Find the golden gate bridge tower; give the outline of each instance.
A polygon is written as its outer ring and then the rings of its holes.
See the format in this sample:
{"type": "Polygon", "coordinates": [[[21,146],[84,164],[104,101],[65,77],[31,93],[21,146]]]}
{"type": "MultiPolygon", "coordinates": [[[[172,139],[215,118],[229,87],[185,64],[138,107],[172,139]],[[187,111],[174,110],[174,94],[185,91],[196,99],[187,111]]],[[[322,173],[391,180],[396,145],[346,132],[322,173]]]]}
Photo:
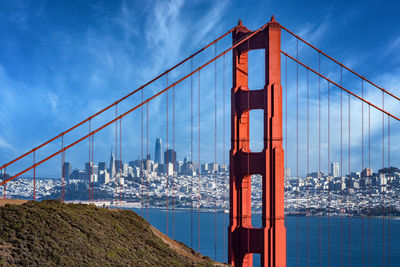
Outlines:
{"type": "MultiPolygon", "coordinates": [[[[228,261],[234,266],[253,266],[253,253],[261,253],[261,266],[286,266],[286,230],[284,224],[284,152],[282,146],[282,97],[281,74],[281,25],[272,18],[267,27],[233,49],[233,85],[231,93],[231,140],[230,163],[230,223],[228,231],[228,261]],[[265,49],[265,85],[263,89],[248,88],[248,52],[254,49],[265,49]],[[259,109],[264,110],[264,145],[262,152],[250,152],[249,140],[250,110],[259,109]],[[262,228],[253,228],[251,221],[251,176],[256,174],[262,175],[262,228]]],[[[233,32],[233,44],[253,33],[240,23],[233,32]]]]}

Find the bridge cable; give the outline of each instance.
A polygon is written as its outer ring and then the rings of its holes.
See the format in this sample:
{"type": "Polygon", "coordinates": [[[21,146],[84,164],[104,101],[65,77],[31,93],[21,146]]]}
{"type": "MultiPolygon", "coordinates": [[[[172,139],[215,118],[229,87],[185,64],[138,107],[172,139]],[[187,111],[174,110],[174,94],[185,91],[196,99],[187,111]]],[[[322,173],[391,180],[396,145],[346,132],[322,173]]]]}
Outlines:
{"type": "Polygon", "coordinates": [[[372,184],[371,169],[371,152],[370,154],[371,148],[371,136],[370,131],[371,127],[370,118],[370,106],[368,106],[368,165],[369,171],[368,169],[369,183],[369,206],[368,217],[369,223],[368,227],[369,243],[369,267],[371,267],[371,213],[372,197],[371,182],[372,184]]]}
{"type": "MultiPolygon", "coordinates": [[[[33,199],[35,202],[36,198],[36,167],[33,168],[33,199]]],[[[33,155],[33,165],[35,166],[36,165],[35,152],[34,150],[33,155]]]]}
{"type": "Polygon", "coordinates": [[[307,166],[306,177],[306,188],[307,200],[306,221],[307,226],[306,230],[307,236],[307,245],[306,249],[307,253],[307,266],[309,266],[309,213],[310,204],[309,195],[309,167],[309,71],[308,69],[306,74],[307,76],[307,83],[306,87],[307,91],[307,114],[306,112],[307,118],[307,122],[306,129],[307,137],[306,135],[307,141],[307,161],[306,168],[307,166]]]}
{"type": "MultiPolygon", "coordinates": [[[[217,161],[217,61],[218,60],[214,61],[214,158],[213,171],[215,186],[215,199],[214,230],[214,248],[215,258],[213,259],[217,260],[217,191],[217,174],[214,169],[216,165],[215,165],[217,161]]],[[[215,58],[217,55],[217,43],[215,43],[214,46],[215,58]]]]}
{"type": "MultiPolygon", "coordinates": [[[[93,172],[94,166],[94,136],[95,136],[93,133],[92,138],[92,154],[91,152],[92,158],[92,172],[93,172]]],[[[92,180],[91,179],[92,189],[92,200],[94,203],[94,176],[92,180]]],[[[93,173],[91,174],[94,175],[93,173]]]]}
{"type": "MultiPolygon", "coordinates": [[[[362,113],[361,119],[362,125],[361,129],[362,133],[362,138],[361,136],[362,144],[362,164],[361,162],[362,168],[361,167],[362,173],[361,171],[362,178],[362,210],[361,208],[362,228],[362,266],[364,266],[364,217],[364,197],[365,191],[364,193],[365,187],[365,182],[364,163],[364,103],[365,102],[361,101],[362,107],[361,111],[362,113]]],[[[362,96],[363,99],[364,97],[364,82],[361,78],[362,96]]]]}
{"type": "MultiPolygon", "coordinates": [[[[268,26],[270,22],[268,22],[255,31],[243,38],[233,45],[218,55],[217,57],[213,58],[202,65],[192,72],[186,75],[175,82],[174,83],[148,98],[143,102],[139,104],[118,116],[105,124],[101,126],[90,134],[88,134],[66,146],[63,150],[68,150],[73,146],[79,143],[83,140],[96,133],[102,130],[106,127],[120,119],[126,116],[138,108],[147,103],[151,101],[160,95],[171,89],[171,87],[176,85],[180,83],[196,72],[198,72],[217,59],[240,45],[248,39],[260,32],[268,26]]],[[[24,170],[7,179],[7,180],[0,183],[0,186],[16,178],[25,173],[33,168],[33,165],[24,170]]],[[[37,166],[42,164],[50,159],[54,157],[62,152],[62,149],[56,152],[45,158],[36,164],[37,166]]],[[[16,159],[0,167],[2,169],[9,165],[17,160],[16,159]]],[[[36,146],[36,148],[21,156],[20,158],[29,154],[34,150],[41,148],[36,146]]],[[[115,103],[111,107],[115,105],[122,101],[121,99],[115,103]]],[[[58,138],[61,134],[53,139],[51,141],[58,138]]],[[[74,128],[74,129],[78,126],[82,124],[82,122],[74,128]]],[[[392,117],[397,119],[395,116],[391,115],[392,117]]],[[[95,117],[94,115],[89,118],[95,117]]],[[[41,147],[44,145],[46,144],[42,144],[41,147]]],[[[84,121],[85,123],[88,119],[84,121]]],[[[71,128],[69,131],[73,130],[71,128]]],[[[65,134],[66,132],[61,133],[65,134]]]]}
{"type": "MultiPolygon", "coordinates": [[[[385,152],[384,142],[385,136],[385,118],[384,120],[385,115],[386,114],[382,113],[382,175],[381,182],[384,186],[384,188],[381,184],[382,192],[382,204],[383,202],[382,209],[383,209],[382,226],[382,266],[385,266],[385,192],[386,188],[385,177],[385,156],[384,158],[385,152]]],[[[384,109],[385,105],[384,100],[384,92],[382,92],[382,108],[384,109]]]]}
{"type": "Polygon", "coordinates": [[[390,189],[388,209],[388,266],[390,267],[390,233],[391,215],[391,200],[392,196],[391,191],[391,186],[390,186],[392,179],[391,174],[390,155],[390,117],[388,116],[387,126],[388,128],[388,188],[390,189]]]}
{"type": "MultiPolygon", "coordinates": [[[[141,215],[143,218],[143,158],[143,137],[144,139],[143,132],[143,104],[141,107],[141,156],[140,163],[141,161],[140,170],[140,176],[141,182],[140,187],[141,205],[141,215]]],[[[143,90],[141,90],[141,102],[143,102],[143,90]]]]}
{"type": "Polygon", "coordinates": [[[223,260],[225,263],[226,259],[226,246],[225,242],[226,237],[225,220],[226,198],[225,194],[226,182],[226,174],[225,147],[226,147],[225,140],[225,54],[223,57],[223,84],[222,88],[223,98],[223,115],[222,113],[223,121],[223,162],[224,166],[223,187],[223,236],[223,260]]]}
{"type": "Polygon", "coordinates": [[[201,73],[199,70],[198,75],[198,251],[200,254],[200,246],[201,242],[200,233],[200,215],[201,197],[201,168],[200,149],[200,109],[200,79],[201,73]]]}
{"type": "MultiPolygon", "coordinates": [[[[169,197],[168,199],[169,191],[169,168],[168,149],[168,131],[169,121],[168,123],[169,115],[168,113],[169,109],[169,91],[167,91],[166,94],[166,142],[166,155],[164,159],[166,172],[166,220],[166,232],[168,237],[169,229],[169,217],[168,213],[169,205],[169,197]]],[[[168,72],[166,76],[166,82],[168,87],[168,72]]]]}
{"type": "Polygon", "coordinates": [[[378,110],[395,119],[400,122],[400,118],[383,109],[372,103],[362,98],[356,94],[345,88],[341,86],[337,83],[333,81],[327,77],[323,75],[317,71],[309,67],[303,63],[299,61],[295,58],[291,56],[285,52],[281,50],[281,53],[288,56],[291,59],[301,65],[305,68],[308,69],[317,75],[325,80],[329,81],[332,84],[338,87],[342,90],[346,92],[356,98],[363,101],[367,104],[373,107],[377,110],[378,110]]]}
{"type": "Polygon", "coordinates": [[[122,205],[121,198],[122,190],[121,185],[122,185],[121,181],[122,177],[122,118],[118,121],[120,122],[119,125],[119,159],[120,157],[119,164],[119,199],[120,209],[122,205]]]}
{"type": "MultiPolygon", "coordinates": [[[[85,123],[90,119],[92,119],[103,113],[112,107],[117,105],[119,103],[138,92],[159,79],[169,72],[170,72],[183,64],[189,60],[192,60],[196,56],[211,46],[216,42],[222,39],[234,31],[236,27],[234,27],[219,37],[202,48],[175,65],[141,86],[123,97],[111,104],[84,120],[63,132],[53,138],[48,140],[40,145],[29,151],[9,162],[0,166],[0,170],[12,164],[13,163],[46,145],[78,127],[85,123]]],[[[258,32],[265,28],[268,24],[264,24],[257,32],[258,32]]]]}
{"type": "MultiPolygon", "coordinates": [[[[349,189],[352,185],[351,170],[351,120],[351,103],[350,94],[348,94],[348,160],[349,180],[349,189]]],[[[349,211],[348,212],[348,243],[349,251],[348,256],[349,262],[349,266],[351,266],[351,217],[349,211]]],[[[350,192],[348,192],[347,201],[348,207],[350,211],[349,205],[351,201],[350,196],[350,192]]]]}
{"type": "Polygon", "coordinates": [[[327,86],[328,92],[328,108],[327,106],[328,112],[328,122],[327,120],[328,126],[328,130],[327,134],[328,140],[328,156],[327,154],[328,162],[328,208],[328,266],[330,266],[330,211],[331,207],[330,198],[330,187],[331,181],[329,180],[333,177],[330,177],[333,176],[333,172],[332,170],[331,176],[329,175],[330,155],[330,84],[328,80],[328,88],[327,86]]]}
{"type": "MultiPolygon", "coordinates": [[[[191,75],[191,83],[190,100],[191,118],[190,116],[191,128],[191,138],[190,136],[191,143],[190,145],[191,155],[190,157],[192,170],[190,170],[191,174],[191,188],[190,192],[191,192],[190,196],[191,214],[191,228],[190,236],[191,244],[191,248],[193,248],[193,201],[194,195],[193,197],[194,179],[194,170],[193,149],[193,75],[191,75]]],[[[193,59],[191,59],[191,72],[193,72],[193,59]]]]}
{"type": "MultiPolygon", "coordinates": [[[[117,206],[118,200],[118,183],[117,172],[116,167],[117,165],[114,160],[114,162],[110,163],[114,165],[115,166],[110,166],[111,176],[112,174],[112,168],[114,168],[115,184],[115,206],[117,206]]],[[[118,120],[116,120],[115,123],[115,159],[117,159],[118,155],[118,132],[117,134],[118,128],[118,120]]],[[[116,105],[115,113],[115,117],[117,118],[118,112],[118,105],[116,105]]]]}
{"type": "MultiPolygon", "coordinates": [[[[92,140],[91,142],[92,137],[90,135],[89,138],[89,161],[88,165],[89,164],[88,168],[89,168],[88,178],[89,198],[89,205],[91,201],[92,192],[91,194],[92,187],[91,186],[91,182],[90,182],[92,178],[92,164],[91,159],[92,161],[92,157],[90,153],[92,152],[91,148],[92,144],[92,140]]],[[[89,120],[89,135],[91,131],[91,120],[89,120]]],[[[64,144],[60,145],[63,147],[64,147],[64,144]]],[[[62,159],[61,161],[61,166],[62,164],[62,159]]],[[[62,138],[61,140],[63,140],[62,138]]]]}
{"type": "MultiPolygon", "coordinates": [[[[289,177],[288,176],[288,132],[287,128],[288,122],[288,110],[287,112],[288,104],[288,64],[287,57],[286,55],[285,66],[285,82],[286,86],[285,87],[285,153],[284,153],[286,165],[284,164],[286,167],[286,174],[284,178],[291,178],[289,177]]],[[[285,205],[287,202],[285,196],[284,198],[284,206],[287,206],[285,205]]]]}
{"type": "MultiPolygon", "coordinates": [[[[344,91],[340,90],[340,180],[341,189],[340,192],[341,196],[340,215],[340,249],[341,267],[343,267],[343,205],[343,174],[343,92],[344,91]]],[[[342,78],[342,69],[341,67],[340,85],[342,86],[343,79],[342,78]]]]}
{"type": "Polygon", "coordinates": [[[380,87],[371,81],[360,75],[354,71],[344,65],[328,55],[319,49],[309,43],[303,39],[299,36],[295,34],[289,30],[285,27],[281,25],[282,26],[280,27],[293,36],[297,39],[300,40],[307,45],[315,50],[320,54],[322,54],[329,59],[337,64],[343,68],[344,68],[353,74],[357,76],[383,92],[394,98],[399,101],[400,101],[400,98],[381,87],[380,87]]]}
{"type": "MultiPolygon", "coordinates": [[[[62,185],[61,194],[61,201],[64,202],[64,193],[65,187],[64,189],[65,183],[65,151],[63,151],[61,155],[61,181],[62,185]]],[[[63,143],[64,136],[62,136],[61,141],[61,148],[63,149],[64,146],[63,143]]],[[[35,190],[35,180],[34,182],[34,192],[35,190]]],[[[34,193],[34,200],[35,198],[35,191],[34,193]]],[[[35,178],[36,174],[35,176],[34,174],[34,180],[35,178]]],[[[34,154],[35,156],[35,151],[34,154]]]]}
{"type": "MultiPolygon", "coordinates": [[[[251,184],[252,177],[250,174],[250,135],[248,135],[247,145],[246,150],[247,148],[247,172],[248,178],[250,182],[250,223],[249,223],[251,226],[251,191],[252,193],[251,186],[252,182],[251,184]]],[[[250,128],[250,105],[249,101],[250,97],[250,88],[247,88],[248,97],[247,98],[247,109],[248,117],[247,115],[248,121],[248,128],[250,128]]],[[[250,251],[250,241],[249,228],[247,225],[247,250],[250,251]]],[[[247,41],[247,63],[249,59],[250,50],[249,45],[249,38],[247,41]]]]}
{"type": "Polygon", "coordinates": [[[172,132],[173,144],[172,156],[173,164],[173,169],[172,178],[173,178],[172,182],[173,186],[172,190],[173,204],[173,238],[175,241],[175,177],[176,163],[175,144],[175,85],[173,88],[173,134],[172,132]]]}
{"type": "Polygon", "coordinates": [[[148,150],[148,122],[149,124],[148,115],[148,107],[149,103],[147,103],[146,106],[146,145],[145,162],[145,166],[146,184],[146,219],[148,222],[148,207],[149,203],[148,194],[148,183],[149,163],[148,161],[150,160],[148,150]]]}
{"type": "MultiPolygon", "coordinates": [[[[320,198],[319,205],[323,204],[322,203],[322,196],[321,192],[322,188],[321,183],[321,154],[321,79],[319,76],[318,85],[319,90],[318,111],[318,140],[319,144],[318,149],[318,157],[319,157],[318,162],[318,166],[319,172],[318,170],[319,191],[319,200],[320,198]]],[[[321,255],[321,241],[322,243],[321,234],[321,212],[319,212],[319,266],[321,267],[322,266],[321,255]]],[[[321,67],[320,54],[319,52],[318,57],[318,72],[320,72],[321,67]]]]}
{"type": "MultiPolygon", "coordinates": [[[[3,188],[3,199],[6,200],[6,183],[4,183],[3,188]]],[[[7,173],[6,170],[6,166],[4,169],[4,180],[5,182],[7,178],[6,173],[7,173]]]]}
{"type": "MultiPolygon", "coordinates": [[[[299,203],[299,189],[300,185],[299,176],[299,90],[298,85],[299,81],[298,68],[298,64],[296,64],[296,174],[297,180],[296,201],[297,210],[296,223],[296,234],[297,232],[296,239],[296,244],[297,266],[299,266],[299,258],[300,260],[299,253],[299,210],[300,212],[299,203]]],[[[298,52],[298,41],[297,39],[296,46],[296,59],[298,60],[299,57],[298,52]]]]}

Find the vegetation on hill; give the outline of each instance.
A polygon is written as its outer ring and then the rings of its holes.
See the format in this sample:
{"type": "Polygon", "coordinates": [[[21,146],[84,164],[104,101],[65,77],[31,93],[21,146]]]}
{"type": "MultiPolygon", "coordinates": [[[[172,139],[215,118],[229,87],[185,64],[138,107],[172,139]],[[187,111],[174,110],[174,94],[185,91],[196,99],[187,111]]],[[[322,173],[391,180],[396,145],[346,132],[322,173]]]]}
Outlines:
{"type": "Polygon", "coordinates": [[[185,246],[169,239],[153,228],[150,224],[130,210],[110,210],[92,205],[76,204],[66,204],[52,200],[39,202],[30,201],[21,205],[13,205],[7,204],[0,208],[0,265],[47,266],[181,266],[211,266],[215,264],[210,258],[201,256],[185,246]]]}

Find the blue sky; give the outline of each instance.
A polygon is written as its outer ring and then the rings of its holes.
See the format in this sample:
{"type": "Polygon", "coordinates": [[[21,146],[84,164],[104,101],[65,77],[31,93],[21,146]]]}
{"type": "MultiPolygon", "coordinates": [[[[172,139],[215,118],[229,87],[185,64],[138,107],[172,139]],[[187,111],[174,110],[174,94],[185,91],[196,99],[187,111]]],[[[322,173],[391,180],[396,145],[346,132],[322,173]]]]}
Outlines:
{"type": "MultiPolygon", "coordinates": [[[[400,77],[400,4],[394,1],[339,1],[330,2],[312,1],[39,1],[2,1],[0,19],[0,127],[0,163],[4,163],[42,143],[126,94],[235,26],[240,18],[248,28],[255,29],[267,22],[273,13],[280,23],[306,39],[327,53],[398,96],[400,77]]],[[[201,72],[201,159],[210,162],[214,160],[214,113],[214,65],[201,72]]],[[[190,155],[190,112],[189,105],[190,79],[176,88],[176,145],[179,160],[190,155]]],[[[140,109],[134,114],[123,121],[123,161],[137,159],[140,154],[140,109]]],[[[166,118],[165,95],[150,104],[149,152],[153,153],[155,137],[166,139],[166,118]]],[[[115,125],[95,137],[95,161],[108,160],[109,152],[115,143],[114,137],[115,125]]],[[[381,116],[377,113],[372,121],[373,157],[374,169],[381,168],[381,116]]],[[[262,52],[251,53],[250,87],[263,87],[262,70],[262,52]]],[[[66,160],[73,162],[73,167],[82,168],[88,159],[87,141],[66,153],[66,160]]],[[[288,161],[293,173],[296,168],[295,147],[295,117],[289,115],[288,161]]],[[[355,131],[351,133],[352,169],[360,168],[361,133],[355,131]]],[[[331,161],[339,161],[337,126],[338,112],[332,114],[332,140],[331,161]]],[[[295,112],[295,67],[289,63],[289,114],[295,112]]],[[[222,59],[217,62],[218,81],[218,123],[222,122],[222,59]]],[[[56,176],[60,171],[58,157],[37,170],[41,175],[56,176]]],[[[226,58],[226,110],[230,111],[231,59],[229,53],[226,58]]],[[[300,44],[300,58],[316,68],[317,56],[300,44]]],[[[311,111],[314,117],[317,103],[316,78],[310,75],[311,111]]],[[[252,135],[256,141],[261,139],[260,115],[255,114],[252,135]]],[[[338,68],[323,61],[323,72],[337,81],[338,68]]],[[[283,35],[282,48],[295,55],[295,41],[283,35]]],[[[144,99],[163,88],[166,83],[165,79],[144,91],[144,99]]],[[[392,120],[392,166],[396,164],[396,127],[392,120]]],[[[190,70],[190,64],[186,64],[169,76],[171,82],[190,70]]],[[[218,124],[218,161],[222,162],[222,127],[218,124]]],[[[61,145],[59,141],[38,153],[38,158],[57,150],[61,145]]],[[[213,47],[193,62],[195,67],[215,53],[213,47]]],[[[66,144],[88,131],[86,126],[65,138],[66,144]]],[[[357,80],[344,72],[344,80],[349,88],[358,87],[357,80]]],[[[385,97],[386,107],[399,116],[398,104],[385,97]]],[[[139,103],[140,94],[120,106],[121,111],[139,103]]],[[[380,94],[367,87],[366,96],[380,104],[380,94]]],[[[169,146],[172,147],[172,100],[170,91],[169,146]]],[[[332,92],[332,110],[339,110],[338,90],[332,92]]],[[[113,117],[113,109],[101,119],[93,122],[93,128],[113,117]]],[[[218,52],[228,47],[231,41],[229,36],[217,46],[218,52]]],[[[227,112],[226,143],[228,152],[230,138],[229,117],[227,112]]],[[[300,100],[304,102],[305,80],[300,78],[300,100]]],[[[361,115],[357,112],[351,119],[358,129],[361,115]]],[[[310,135],[313,140],[310,150],[315,156],[316,148],[314,130],[310,135]]],[[[312,155],[309,169],[317,169],[317,159],[312,155]]],[[[15,165],[15,169],[31,164],[30,158],[15,165]]],[[[304,173],[305,158],[301,156],[299,172],[304,173]]],[[[300,124],[300,135],[304,137],[304,124],[300,124]]],[[[354,101],[354,111],[362,106],[354,101]]],[[[299,146],[303,154],[305,149],[303,141],[299,146]]],[[[324,158],[323,167],[324,172],[328,163],[324,158]]],[[[197,143],[194,143],[195,153],[197,161],[197,143]]],[[[259,143],[252,143],[255,150],[259,143]]],[[[197,86],[197,76],[193,80],[197,86]]]]}

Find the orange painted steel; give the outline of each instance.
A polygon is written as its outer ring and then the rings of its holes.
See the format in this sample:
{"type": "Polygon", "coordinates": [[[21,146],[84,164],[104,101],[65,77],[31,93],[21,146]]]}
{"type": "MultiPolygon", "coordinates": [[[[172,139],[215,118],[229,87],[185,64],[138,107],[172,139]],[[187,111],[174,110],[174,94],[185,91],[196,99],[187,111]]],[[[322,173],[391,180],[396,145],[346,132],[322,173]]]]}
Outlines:
{"type": "Polygon", "coordinates": [[[261,253],[261,266],[286,266],[286,230],[284,224],[284,152],[282,146],[282,97],[280,52],[281,32],[280,24],[273,17],[264,29],[255,34],[243,26],[240,21],[233,34],[233,43],[245,36],[251,36],[246,43],[236,47],[233,51],[233,85],[231,93],[231,140],[230,163],[230,224],[228,230],[228,263],[234,266],[253,266],[253,253],[261,253]],[[265,49],[265,78],[266,84],[262,90],[249,90],[248,85],[248,52],[253,49],[265,49]],[[264,113],[264,149],[260,152],[251,152],[249,145],[249,128],[250,121],[249,117],[251,109],[262,109],[264,113]],[[253,228],[251,221],[251,176],[255,174],[262,175],[262,228],[253,228]]]}
{"type": "MultiPolygon", "coordinates": [[[[88,134],[75,141],[69,145],[45,158],[33,165],[5,180],[0,183],[0,186],[5,184],[32,169],[42,164],[52,158],[67,150],[73,146],[79,143],[89,137],[105,128],[111,124],[124,117],[140,107],[156,98],[178,84],[190,77],[194,74],[224,55],[235,48],[242,44],[247,40],[261,31],[269,24],[267,23],[261,27],[256,31],[245,37],[234,45],[224,51],[217,56],[211,59],[196,69],[165,88],[139,104],[100,127],[88,134]]],[[[45,144],[39,145],[39,147],[2,166],[0,169],[4,168],[19,159],[25,156],[43,146],[45,144]]],[[[57,136],[52,140],[47,142],[46,144],[58,138],[57,136]]],[[[94,116],[89,117],[85,122],[94,117],[94,116]]],[[[112,105],[117,104],[122,101],[120,100],[112,105]]],[[[63,132],[60,136],[65,134],[67,132],[63,132]]],[[[217,39],[213,43],[222,38],[222,37],[217,39]]],[[[135,91],[134,92],[140,91],[140,88],[135,91]]],[[[83,122],[79,124],[80,126],[83,122]]],[[[208,44],[211,45],[212,43],[208,44]]]]}
{"type": "Polygon", "coordinates": [[[123,101],[146,87],[173,70],[180,66],[200,53],[232,32],[236,28],[232,28],[227,32],[205,46],[180,62],[141,86],[108,106],[102,109],[96,113],[84,120],[56,136],[46,141],[40,145],[27,152],[11,161],[1,166],[0,165],[0,170],[10,165],[32,153],[45,146],[55,140],[61,137],[85,123],[103,113],[112,107],[123,101]]]}
{"type": "Polygon", "coordinates": [[[305,68],[311,71],[322,78],[329,82],[333,84],[342,90],[355,97],[367,104],[382,112],[398,121],[400,121],[400,117],[399,119],[398,117],[393,115],[387,111],[381,108],[380,108],[372,103],[357,95],[349,90],[345,88],[323,75],[311,68],[306,65],[300,61],[291,56],[285,52],[283,51],[280,52],[305,68]]]}
{"type": "Polygon", "coordinates": [[[336,60],[317,48],[294,33],[285,27],[281,25],[282,26],[280,27],[293,36],[309,46],[323,55],[337,64],[349,71],[353,74],[357,76],[363,80],[369,83],[375,87],[379,89],[383,92],[400,101],[400,98],[394,95],[388,91],[369,80],[361,75],[352,70],[336,60]]]}

